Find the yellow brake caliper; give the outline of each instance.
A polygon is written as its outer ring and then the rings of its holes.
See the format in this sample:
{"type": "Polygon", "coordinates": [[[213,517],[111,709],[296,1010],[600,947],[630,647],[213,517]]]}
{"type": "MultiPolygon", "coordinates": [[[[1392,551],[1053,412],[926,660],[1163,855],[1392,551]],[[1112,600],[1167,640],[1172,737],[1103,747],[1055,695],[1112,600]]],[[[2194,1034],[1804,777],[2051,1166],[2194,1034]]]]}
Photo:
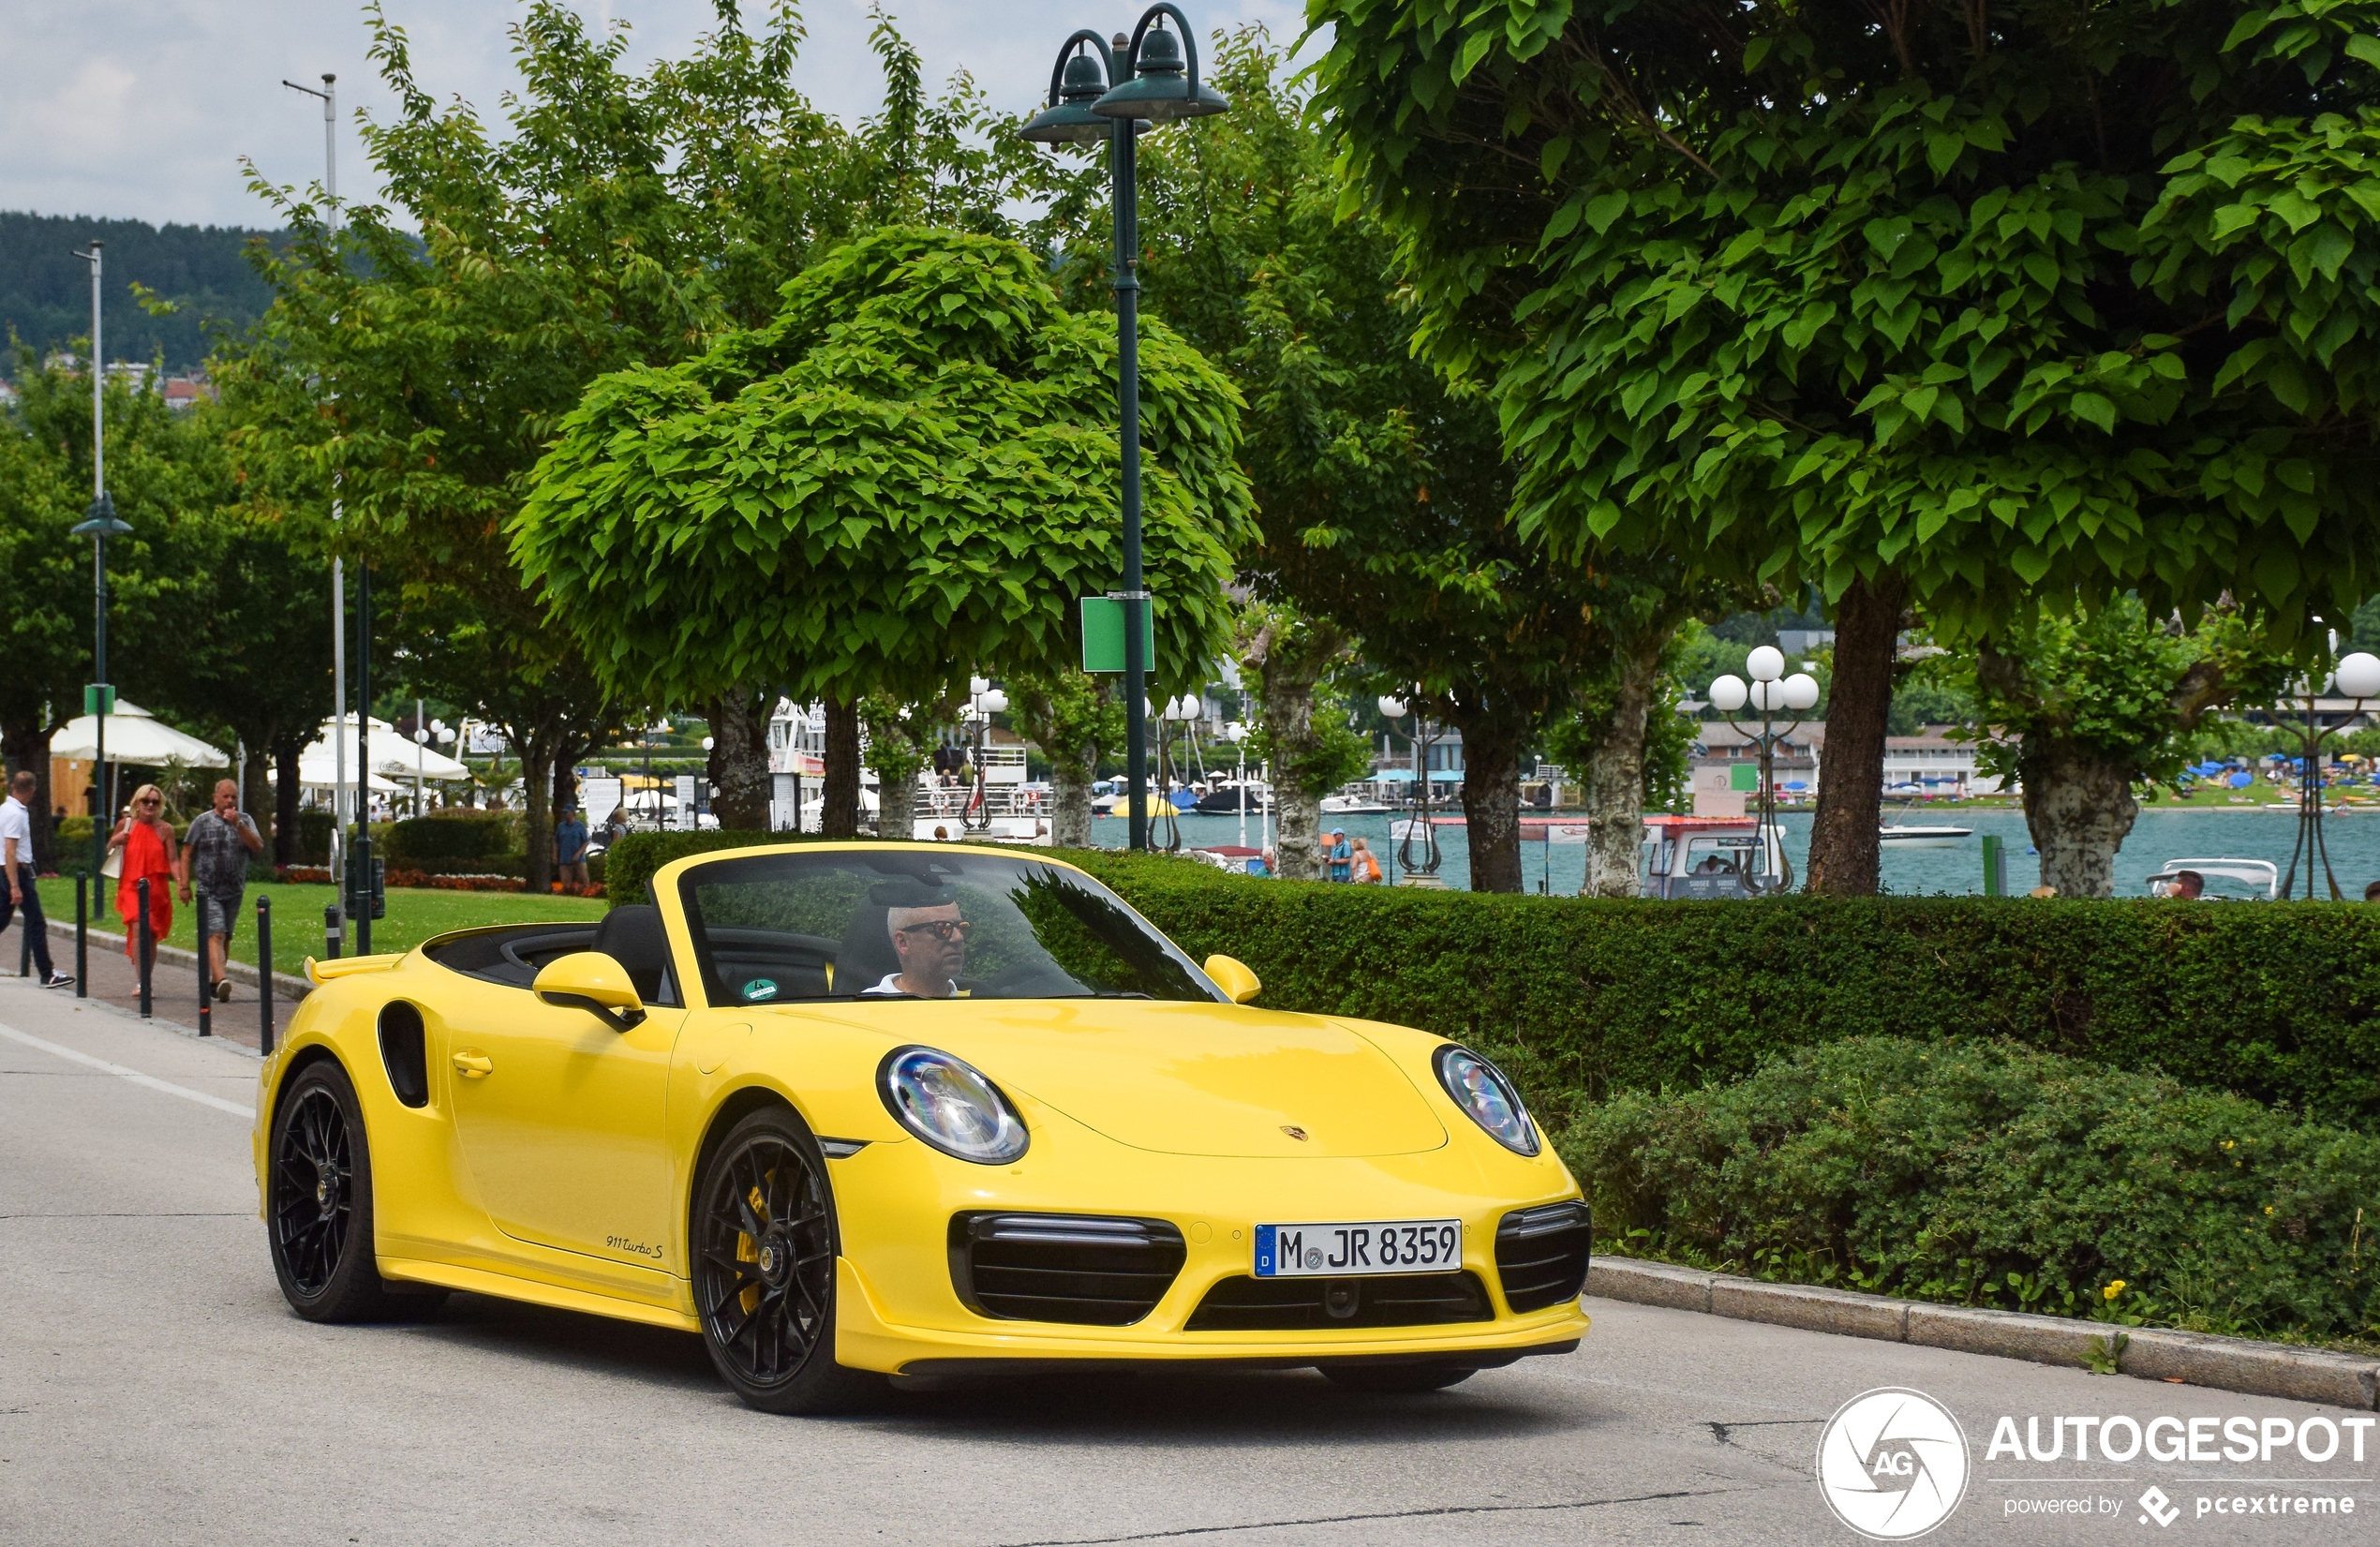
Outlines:
{"type": "MultiPolygon", "coordinates": [[[[739,1230],[736,1256],[739,1261],[756,1263],[758,1259],[757,1243],[750,1234],[739,1230]]],[[[757,1282],[745,1287],[738,1299],[738,1303],[749,1315],[756,1310],[761,1295],[757,1282]]],[[[763,1195],[756,1185],[746,1196],[756,1216],[764,1223],[768,1223],[768,1214],[763,1195]]]]}

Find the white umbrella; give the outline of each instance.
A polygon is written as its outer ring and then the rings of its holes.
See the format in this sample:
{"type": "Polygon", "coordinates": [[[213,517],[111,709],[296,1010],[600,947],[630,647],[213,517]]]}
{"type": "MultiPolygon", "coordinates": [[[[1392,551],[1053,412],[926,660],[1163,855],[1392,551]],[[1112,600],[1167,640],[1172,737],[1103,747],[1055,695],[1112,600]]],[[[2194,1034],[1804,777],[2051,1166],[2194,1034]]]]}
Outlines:
{"type": "MultiPolygon", "coordinates": [[[[431,781],[467,781],[473,777],[471,770],[456,760],[415,742],[390,724],[374,718],[368,722],[374,773],[409,779],[417,777],[431,781]]],[[[334,753],[331,737],[336,733],[336,721],[327,717],[321,723],[321,736],[300,751],[302,768],[319,762],[326,772],[320,780],[302,775],[304,783],[331,785],[334,753]]],[[[354,770],[360,763],[356,723],[351,715],[345,725],[344,761],[352,783],[354,770]]],[[[388,789],[395,787],[376,782],[374,788],[388,789]]]]}
{"type": "MultiPolygon", "coordinates": [[[[148,711],[120,698],[108,719],[106,750],[109,763],[157,766],[172,763],[200,767],[229,767],[231,759],[222,751],[159,721],[148,711]]],[[[52,740],[50,753],[56,758],[84,760],[97,755],[97,718],[86,714],[70,721],[52,740]]]]}
{"type": "MultiPolygon", "coordinates": [[[[326,751],[318,757],[301,757],[299,767],[299,783],[306,787],[330,788],[337,782],[333,763],[326,751]]],[[[409,786],[401,786],[375,772],[370,778],[369,788],[376,793],[394,793],[409,786]]],[[[357,781],[352,763],[347,768],[347,783],[351,788],[357,781]]],[[[268,782],[277,783],[277,768],[267,767],[266,776],[268,782]]]]}

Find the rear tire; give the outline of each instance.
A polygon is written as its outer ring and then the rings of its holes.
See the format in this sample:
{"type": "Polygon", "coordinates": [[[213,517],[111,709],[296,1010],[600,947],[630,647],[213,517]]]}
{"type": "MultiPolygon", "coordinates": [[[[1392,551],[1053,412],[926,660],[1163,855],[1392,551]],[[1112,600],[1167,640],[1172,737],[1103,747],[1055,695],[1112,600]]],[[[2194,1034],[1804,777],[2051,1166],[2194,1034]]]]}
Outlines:
{"type": "Polygon", "coordinates": [[[1456,1385],[1477,1373],[1474,1367],[1421,1363],[1406,1364],[1365,1365],[1325,1367],[1322,1373],[1334,1384],[1347,1391],[1370,1394],[1408,1394],[1434,1391],[1456,1385]]]}
{"type": "Polygon", "coordinates": [[[326,1058],[306,1066],[285,1091],[276,1112],[268,1153],[266,1215],[272,1257],[280,1287],[292,1309],[309,1321],[345,1323],[379,1319],[393,1313],[392,1296],[377,1270],[374,1238],[372,1174],[364,1126],[351,1083],[338,1064],[326,1058]]]}
{"type": "Polygon", "coordinates": [[[821,1415],[849,1410],[887,1390],[883,1376],[835,1362],[837,1268],[840,1240],[825,1159],[808,1127],[790,1110],[771,1107],[746,1116],[718,1143],[697,1183],[692,1230],[693,1287],[706,1347],[722,1379],[752,1408],[779,1414],[821,1415]]]}

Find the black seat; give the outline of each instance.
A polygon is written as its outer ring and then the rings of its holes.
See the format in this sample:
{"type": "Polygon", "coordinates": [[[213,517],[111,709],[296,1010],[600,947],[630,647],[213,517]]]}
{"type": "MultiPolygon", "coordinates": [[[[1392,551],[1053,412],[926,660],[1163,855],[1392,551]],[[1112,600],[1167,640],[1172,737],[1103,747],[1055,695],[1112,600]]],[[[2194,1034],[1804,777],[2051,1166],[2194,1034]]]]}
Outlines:
{"type": "Polygon", "coordinates": [[[651,904],[630,904],[612,909],[600,922],[591,949],[611,956],[626,969],[640,998],[649,1004],[672,1003],[675,996],[668,992],[670,959],[666,936],[659,909],[651,904]]]}
{"type": "Polygon", "coordinates": [[[866,900],[854,909],[836,956],[835,991],[839,993],[862,993],[900,970],[900,961],[888,933],[887,907],[866,900]]]}

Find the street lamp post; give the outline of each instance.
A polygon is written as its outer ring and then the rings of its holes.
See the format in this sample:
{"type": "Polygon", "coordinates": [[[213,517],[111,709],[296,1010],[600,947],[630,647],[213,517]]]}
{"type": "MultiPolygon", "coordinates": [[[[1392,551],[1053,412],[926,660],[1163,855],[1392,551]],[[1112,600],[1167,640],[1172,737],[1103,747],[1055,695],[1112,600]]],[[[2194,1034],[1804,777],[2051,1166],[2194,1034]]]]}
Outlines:
{"type": "Polygon", "coordinates": [[[1428,753],[1436,734],[1426,716],[1412,710],[1407,699],[1383,694],[1376,702],[1381,714],[1391,722],[1402,720],[1409,711],[1416,714],[1411,733],[1414,783],[1412,814],[1407,820],[1406,831],[1393,851],[1395,864],[1405,871],[1405,880],[1396,884],[1435,888],[1444,885],[1435,875],[1443,857],[1435,834],[1428,753]]]}
{"type": "MultiPolygon", "coordinates": [[[[95,239],[86,252],[77,252],[90,266],[92,316],[90,364],[94,437],[94,495],[84,520],[70,530],[94,539],[95,586],[94,684],[85,693],[85,712],[94,716],[96,731],[93,779],[98,808],[94,813],[91,873],[95,888],[104,867],[108,838],[114,823],[105,746],[106,722],[112,707],[113,690],[109,684],[106,650],[109,594],[107,585],[107,539],[130,533],[133,528],[119,519],[106,489],[104,461],[104,371],[102,347],[102,243],[95,239]]],[[[78,909],[78,961],[87,959],[88,910],[78,909]]],[[[76,997],[87,997],[87,972],[78,966],[76,997]]]]}
{"type": "Polygon", "coordinates": [[[1114,255],[1111,284],[1118,316],[1118,408],[1122,469],[1122,589],[1114,595],[1123,613],[1129,842],[1136,851],[1149,848],[1147,660],[1146,610],[1150,602],[1143,576],[1138,407],[1136,136],[1145,126],[1228,112],[1228,101],[1199,81],[1196,40],[1186,16],[1170,2],[1149,7],[1129,37],[1118,33],[1112,47],[1091,29],[1077,30],[1063,45],[1053,68],[1046,109],[1021,131],[1025,141],[1051,144],[1109,143],[1114,255]],[[1161,24],[1168,16],[1180,27],[1179,40],[1161,24]]]}
{"type": "MultiPolygon", "coordinates": [[[[1009,697],[985,677],[972,677],[969,681],[969,705],[964,721],[972,738],[974,777],[973,787],[961,812],[961,830],[971,833],[988,833],[993,823],[989,810],[987,757],[992,717],[1009,709],[1009,697]]],[[[903,840],[915,835],[902,833],[903,840]]]]}
{"type": "Polygon", "coordinates": [[[1248,732],[1244,723],[1235,721],[1225,723],[1222,736],[1234,747],[1237,756],[1236,788],[1238,822],[1238,847],[1246,848],[1246,824],[1248,793],[1245,743],[1248,732]]]}
{"type": "Polygon", "coordinates": [[[1801,723],[1800,714],[1818,703],[1819,688],[1815,678],[1804,672],[1783,677],[1784,657],[1775,647],[1762,646],[1750,651],[1747,668],[1754,679],[1749,685],[1731,674],[1714,680],[1708,697],[1734,728],[1755,746],[1760,763],[1756,818],[1758,852],[1769,856],[1767,885],[1748,874],[1744,879],[1748,891],[1782,892],[1792,885],[1792,871],[1776,822],[1774,751],[1801,723]],[[1753,732],[1734,718],[1748,700],[1760,711],[1760,730],[1753,732]],[[1770,714],[1778,709],[1794,711],[1794,721],[1781,727],[1774,725],[1770,714]]]}
{"type": "MultiPolygon", "coordinates": [[[[334,686],[334,769],[333,834],[329,857],[334,895],[332,925],[342,924],[349,893],[346,824],[350,807],[346,776],[346,632],[343,559],[335,554],[333,562],[334,686]]],[[[335,188],[335,75],[324,72],[321,91],[283,79],[283,85],[322,101],[325,157],[325,232],[335,245],[337,232],[337,211],[335,188]]],[[[368,950],[368,904],[365,921],[359,926],[359,947],[368,950]]],[[[342,516],[341,500],[334,494],[331,513],[335,525],[342,516]]],[[[359,772],[359,797],[368,786],[369,772],[359,772]]],[[[368,833],[364,853],[368,885],[368,833]]],[[[365,626],[366,650],[368,655],[368,620],[365,626]]],[[[368,701],[363,711],[368,716],[368,701]]]]}
{"type": "MultiPolygon", "coordinates": [[[[2331,900],[2345,900],[2331,870],[2322,829],[2321,743],[2363,716],[2366,701],[2380,696],[2380,657],[2359,650],[2339,660],[2336,668],[2318,686],[2302,677],[2296,685],[2298,703],[2275,706],[2302,713],[2298,823],[2290,859],[2280,885],[2279,897],[2286,900],[2292,894],[2301,854],[2305,864],[2306,900],[2316,900],[2314,868],[2318,861],[2331,900]],[[2353,708],[2343,715],[2317,708],[2317,695],[2333,691],[2355,701],[2353,708]]],[[[2333,632],[2329,643],[2334,650],[2338,640],[2333,632]]]]}

